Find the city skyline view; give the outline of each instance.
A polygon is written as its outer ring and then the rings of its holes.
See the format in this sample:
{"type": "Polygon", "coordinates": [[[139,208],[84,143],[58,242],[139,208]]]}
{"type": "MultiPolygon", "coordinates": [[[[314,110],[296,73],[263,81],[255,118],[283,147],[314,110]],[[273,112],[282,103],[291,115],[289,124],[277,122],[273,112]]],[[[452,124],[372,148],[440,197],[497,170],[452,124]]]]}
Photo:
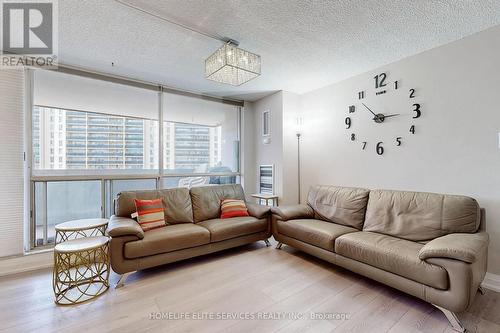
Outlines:
{"type": "MultiPolygon", "coordinates": [[[[157,120],[146,119],[38,106],[33,107],[33,167],[39,170],[92,169],[159,169],[159,149],[158,144],[159,128],[157,120]]],[[[221,154],[222,142],[221,138],[222,126],[211,126],[165,121],[163,135],[164,148],[163,153],[164,169],[186,172],[208,172],[210,168],[221,166],[221,154]]]]}

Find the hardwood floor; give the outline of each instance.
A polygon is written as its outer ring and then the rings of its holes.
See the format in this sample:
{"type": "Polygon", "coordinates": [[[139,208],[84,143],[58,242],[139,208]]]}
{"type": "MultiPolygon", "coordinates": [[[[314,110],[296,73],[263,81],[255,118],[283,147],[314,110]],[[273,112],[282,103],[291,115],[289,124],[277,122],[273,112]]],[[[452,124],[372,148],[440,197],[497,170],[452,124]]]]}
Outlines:
{"type": "MultiPolygon", "coordinates": [[[[118,289],[113,288],[95,300],[75,306],[58,306],[54,304],[50,269],[0,278],[0,332],[137,332],[141,331],[156,332],[322,332],[453,332],[443,314],[431,305],[393,289],[285,246],[280,251],[272,247],[266,248],[263,241],[255,244],[136,273],[130,276],[125,287],[118,289]],[[178,315],[186,313],[221,315],[226,314],[246,315],[259,314],[264,317],[253,320],[212,320],[201,318],[188,320],[176,319],[150,319],[170,314],[178,315]],[[311,314],[345,314],[347,318],[310,319],[311,314]]],[[[500,294],[487,290],[486,296],[478,294],[469,312],[458,315],[469,332],[500,332],[500,294]]],[[[114,285],[119,278],[113,273],[110,280],[114,285]]]]}

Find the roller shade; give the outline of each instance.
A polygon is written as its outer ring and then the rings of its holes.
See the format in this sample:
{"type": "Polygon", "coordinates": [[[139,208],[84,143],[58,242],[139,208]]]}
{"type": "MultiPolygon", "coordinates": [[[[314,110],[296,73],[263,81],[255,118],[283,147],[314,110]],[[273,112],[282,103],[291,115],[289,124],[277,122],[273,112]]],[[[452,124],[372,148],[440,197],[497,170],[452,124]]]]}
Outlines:
{"type": "Polygon", "coordinates": [[[158,92],[115,83],[47,70],[36,70],[34,74],[34,88],[33,100],[35,105],[54,107],[64,109],[85,111],[158,120],[158,92]]]}
{"type": "Polygon", "coordinates": [[[237,112],[237,107],[233,105],[225,104],[219,102],[170,93],[164,93],[164,104],[163,108],[164,112],[164,120],[175,122],[201,125],[208,126],[219,126],[225,124],[231,124],[236,123],[237,112]]]}

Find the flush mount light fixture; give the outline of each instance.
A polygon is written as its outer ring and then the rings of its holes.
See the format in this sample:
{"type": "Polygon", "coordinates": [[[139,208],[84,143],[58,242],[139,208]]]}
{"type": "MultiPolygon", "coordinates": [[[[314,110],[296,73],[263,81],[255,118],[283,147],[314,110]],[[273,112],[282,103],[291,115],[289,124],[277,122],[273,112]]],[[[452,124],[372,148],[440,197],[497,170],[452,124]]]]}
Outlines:
{"type": "Polygon", "coordinates": [[[230,40],[218,49],[209,57],[205,61],[205,78],[222,83],[237,86],[241,85],[257,77],[261,74],[261,57],[258,55],[245,50],[238,47],[237,42],[230,40]]]}
{"type": "Polygon", "coordinates": [[[245,50],[238,47],[239,42],[216,34],[209,33],[186,25],[164,17],[123,0],[116,0],[114,1],[135,10],[143,13],[198,34],[221,41],[225,44],[219,48],[209,57],[205,61],[205,78],[222,83],[237,86],[241,85],[257,77],[261,74],[261,57],[258,55],[245,50]]]}

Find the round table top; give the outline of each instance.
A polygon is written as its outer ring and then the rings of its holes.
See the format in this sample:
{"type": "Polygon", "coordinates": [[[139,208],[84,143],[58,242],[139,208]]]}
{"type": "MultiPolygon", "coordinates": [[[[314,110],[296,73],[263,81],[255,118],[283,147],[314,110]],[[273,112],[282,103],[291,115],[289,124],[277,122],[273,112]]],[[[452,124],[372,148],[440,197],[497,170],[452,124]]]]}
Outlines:
{"type": "Polygon", "coordinates": [[[92,219],[82,219],[69,221],[58,224],[54,227],[56,231],[75,231],[91,229],[97,228],[105,225],[110,221],[107,219],[96,218],[92,219]]]}
{"type": "Polygon", "coordinates": [[[83,251],[89,250],[100,247],[106,244],[110,239],[106,236],[96,236],[92,237],[85,237],[71,240],[60,243],[55,246],[55,251],[62,253],[67,253],[83,251]]]}

